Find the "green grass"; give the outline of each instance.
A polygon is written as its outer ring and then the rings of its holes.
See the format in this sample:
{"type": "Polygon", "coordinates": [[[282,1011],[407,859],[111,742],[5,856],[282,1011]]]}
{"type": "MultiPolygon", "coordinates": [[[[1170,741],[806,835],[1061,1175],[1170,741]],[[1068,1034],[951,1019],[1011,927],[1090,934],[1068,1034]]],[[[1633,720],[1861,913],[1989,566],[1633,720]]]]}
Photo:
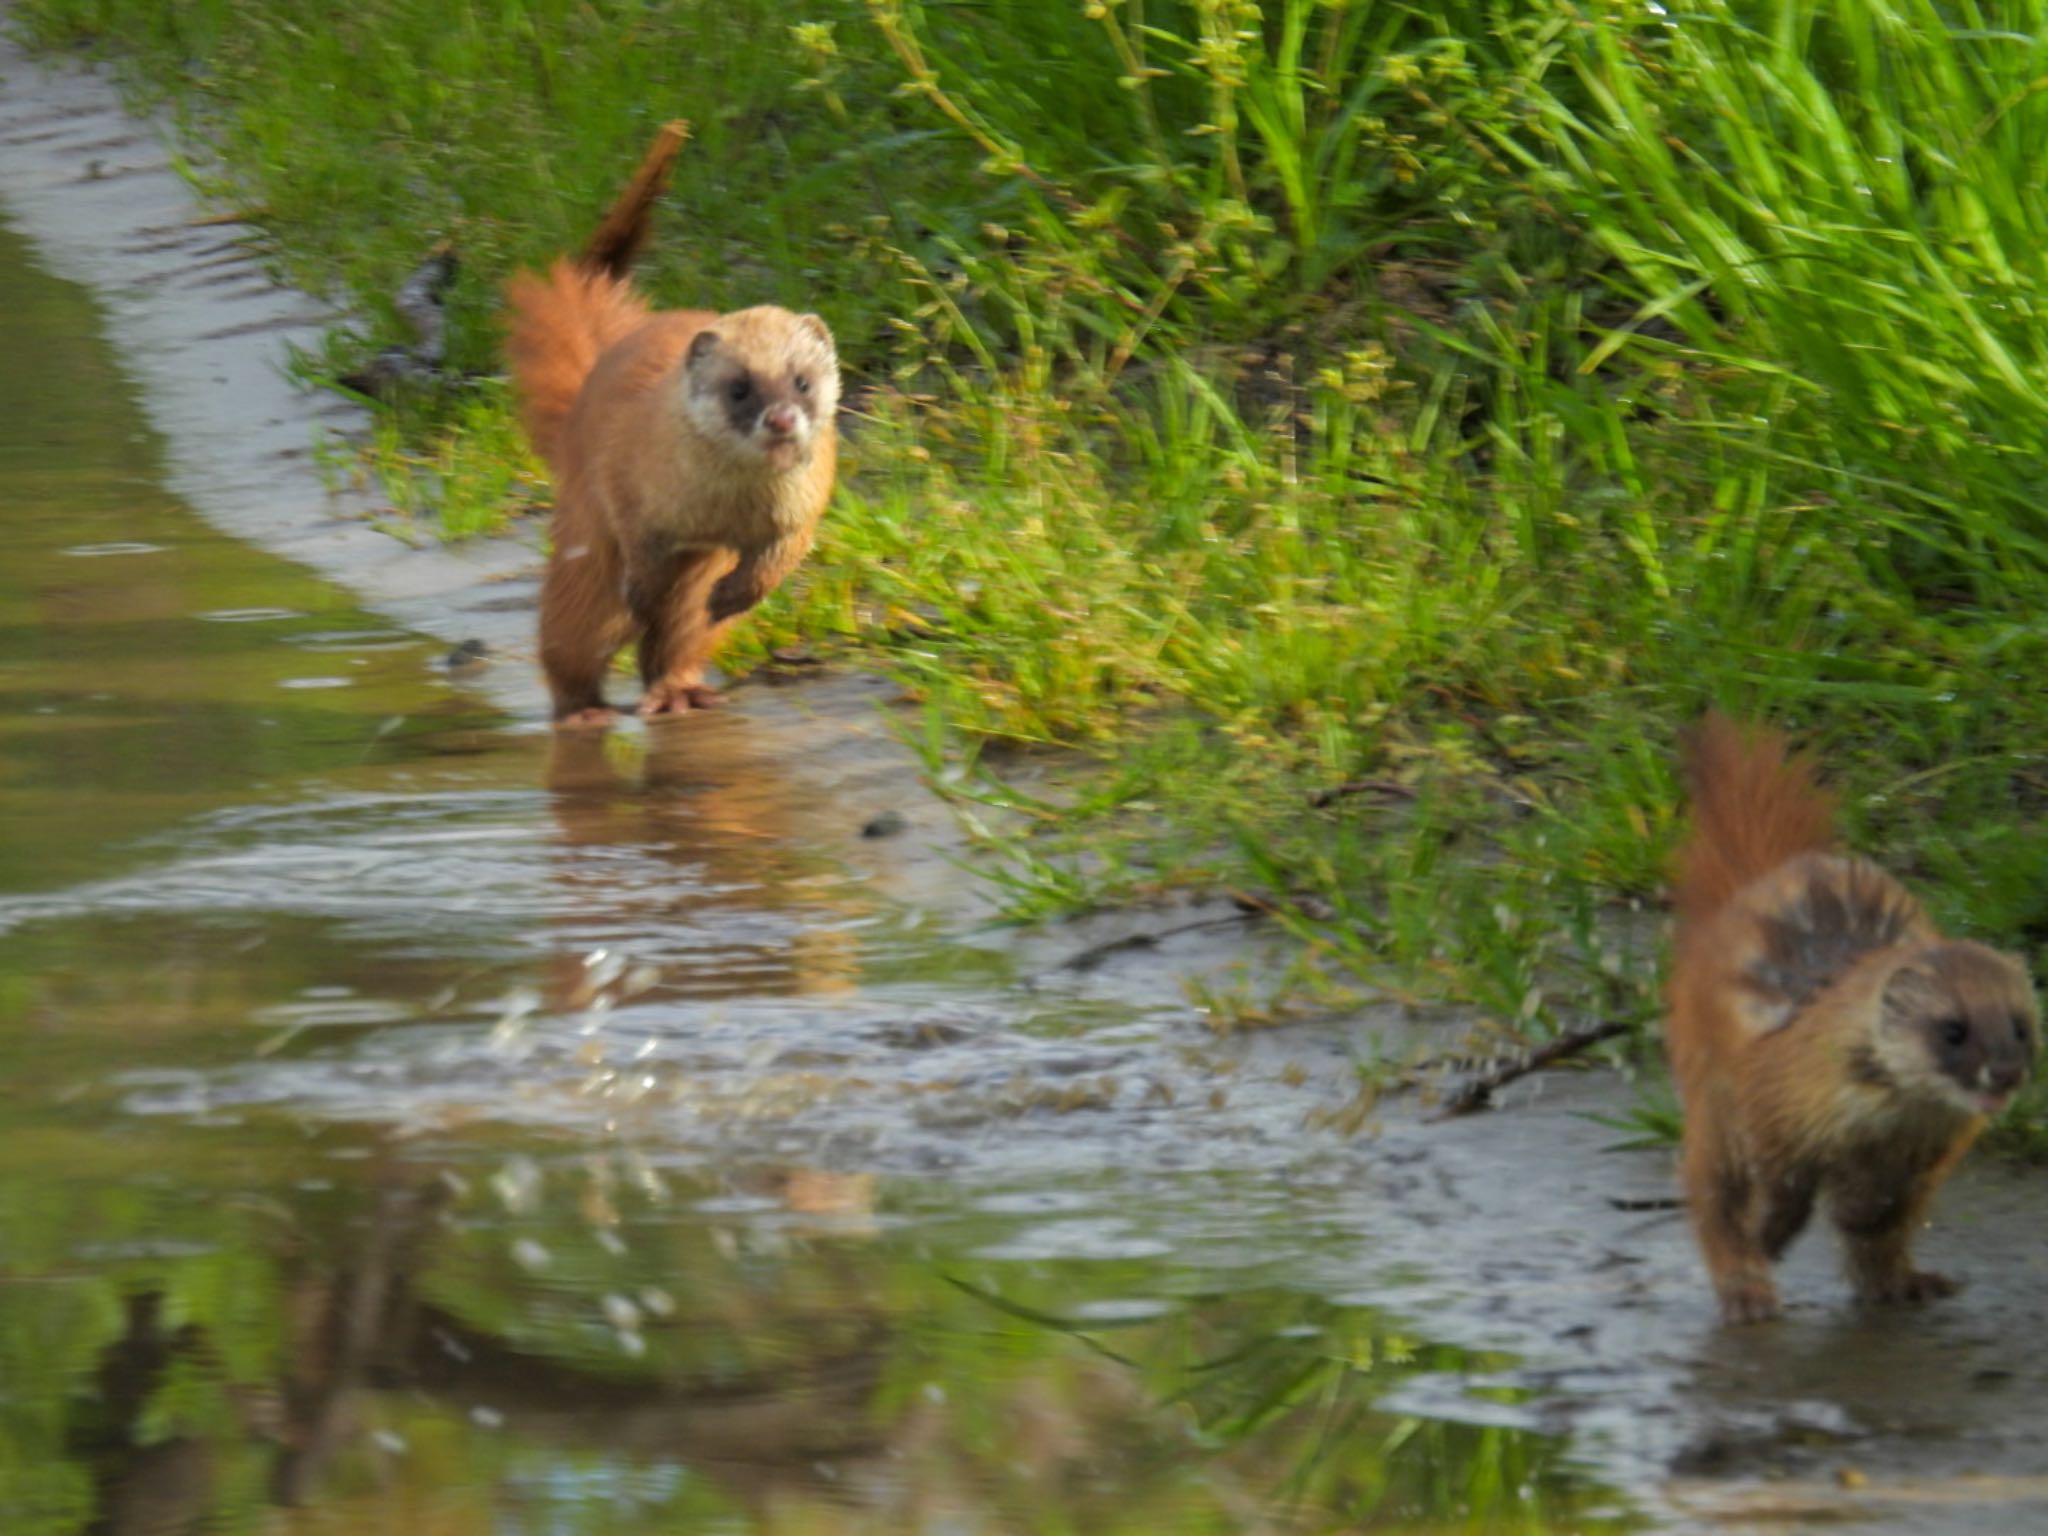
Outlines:
{"type": "MultiPolygon", "coordinates": [[[[2046,725],[2048,500],[2043,497],[2048,5],[1696,0],[1686,5],[1152,0],[1090,5],[832,0],[793,25],[766,3],[379,0],[315,27],[283,0],[28,0],[18,11],[37,40],[102,50],[214,151],[197,175],[269,230],[283,268],[366,318],[307,367],[335,371],[397,335],[388,296],[438,237],[463,249],[450,345],[458,369],[490,371],[497,281],[581,238],[661,118],[694,122],[646,285],[667,302],[804,301],[840,335],[863,415],[819,553],[749,629],[734,663],[796,638],[877,656],[925,701],[911,735],[961,794],[1022,809],[987,839],[1016,915],[1034,918],[1185,886],[1240,888],[1277,909],[1318,964],[1419,999],[1464,1002],[1525,1033],[1592,1011],[1652,1012],[1655,924],[1615,916],[1653,901],[1676,818],[1670,739],[1710,699],[1810,731],[1846,786],[1851,835],[1924,889],[1944,919],[2037,956],[2048,921],[2046,725]],[[1383,788],[1311,805],[1314,790],[1357,779],[1383,788]]],[[[460,534],[511,515],[534,495],[495,383],[408,405],[363,453],[398,509],[460,534]]]]}

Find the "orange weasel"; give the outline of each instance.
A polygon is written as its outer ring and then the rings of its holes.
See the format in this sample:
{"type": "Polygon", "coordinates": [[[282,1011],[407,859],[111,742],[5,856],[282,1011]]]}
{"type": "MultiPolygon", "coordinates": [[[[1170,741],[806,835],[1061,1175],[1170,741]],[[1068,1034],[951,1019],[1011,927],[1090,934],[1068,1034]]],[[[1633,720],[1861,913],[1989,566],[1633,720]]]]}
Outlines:
{"type": "Polygon", "coordinates": [[[1678,917],[1666,1043],[1685,1109],[1682,1169],[1691,1220],[1727,1321],[1766,1320],[1780,1310],[1770,1266],[1806,1224],[1817,1196],[1825,1199],[1844,1243],[1849,1276],[1864,1301],[1907,1303],[1953,1293],[1955,1282],[1912,1266],[1909,1246],[1935,1189],[2030,1074],[2040,1027],[2031,982],[2018,960],[1975,942],[1945,939],[1905,888],[1870,861],[1834,853],[1833,798],[1817,787],[1811,763],[1788,756],[1784,738],[1710,713],[1684,746],[1694,825],[1679,858],[1675,895],[1678,917]]]}
{"type": "Polygon", "coordinates": [[[697,310],[653,311],[627,278],[686,128],[667,124],[584,252],[539,276],[522,272],[506,285],[511,321],[506,351],[526,430],[554,476],[553,549],[540,597],[539,648],[558,724],[602,724],[614,717],[603,698],[603,677],[616,650],[637,635],[642,715],[677,713],[716,702],[702,670],[730,622],[779,585],[807,553],[834,482],[839,378],[834,340],[820,317],[765,305],[722,315],[697,310]]]}

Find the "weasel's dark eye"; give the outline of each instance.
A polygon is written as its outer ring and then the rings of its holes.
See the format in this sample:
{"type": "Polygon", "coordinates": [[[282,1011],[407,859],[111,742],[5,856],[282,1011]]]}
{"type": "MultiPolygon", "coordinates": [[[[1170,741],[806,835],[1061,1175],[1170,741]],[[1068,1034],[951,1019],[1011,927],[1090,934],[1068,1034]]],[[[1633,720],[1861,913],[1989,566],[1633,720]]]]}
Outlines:
{"type": "Polygon", "coordinates": [[[808,394],[811,389],[811,382],[808,376],[799,374],[794,377],[793,384],[797,392],[801,394],[808,394]]]}
{"type": "Polygon", "coordinates": [[[2030,1034],[2027,1019],[2023,1016],[2015,1015],[2012,1020],[2014,1039],[2024,1046],[2029,1042],[2030,1034]]]}
{"type": "Polygon", "coordinates": [[[727,392],[730,399],[736,403],[745,401],[752,392],[751,380],[745,377],[739,377],[732,380],[727,387],[727,392]]]}
{"type": "Polygon", "coordinates": [[[1936,1029],[1942,1041],[1951,1046],[1960,1046],[1968,1039],[1970,1030],[1968,1021],[1961,1017],[1951,1017],[1938,1022],[1936,1029]]]}

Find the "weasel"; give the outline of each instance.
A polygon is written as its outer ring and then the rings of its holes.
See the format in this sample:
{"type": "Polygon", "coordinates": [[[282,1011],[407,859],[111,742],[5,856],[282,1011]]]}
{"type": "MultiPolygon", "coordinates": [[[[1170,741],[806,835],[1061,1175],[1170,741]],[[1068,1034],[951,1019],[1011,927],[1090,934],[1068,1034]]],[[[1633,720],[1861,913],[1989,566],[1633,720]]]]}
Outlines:
{"type": "Polygon", "coordinates": [[[1812,763],[1788,755],[1784,737],[1709,713],[1684,746],[1694,824],[1678,858],[1675,949],[1666,1044],[1685,1110],[1681,1171],[1695,1233],[1727,1321],[1767,1320],[1780,1310],[1770,1267],[1805,1225],[1821,1196],[1843,1240],[1850,1279],[1865,1302],[1914,1302],[1954,1293],[1956,1282],[1912,1266],[1909,1245],[1936,1188],[2028,1077],[2040,1042],[2037,1006],[2028,973],[2015,958],[1974,942],[1943,938],[1914,898],[1875,863],[1834,852],[1834,799],[1816,785],[1812,763]]]}
{"type": "Polygon", "coordinates": [[[820,317],[764,305],[722,315],[700,310],[654,311],[634,290],[628,274],[686,128],[667,124],[584,252],[541,275],[519,273],[505,287],[511,320],[506,349],[524,426],[554,477],[553,547],[540,599],[539,648],[558,724],[609,723],[602,679],[616,650],[637,636],[642,716],[678,713],[715,703],[702,670],[729,624],[779,585],[805,556],[834,484],[839,381],[834,337],[820,317]]]}

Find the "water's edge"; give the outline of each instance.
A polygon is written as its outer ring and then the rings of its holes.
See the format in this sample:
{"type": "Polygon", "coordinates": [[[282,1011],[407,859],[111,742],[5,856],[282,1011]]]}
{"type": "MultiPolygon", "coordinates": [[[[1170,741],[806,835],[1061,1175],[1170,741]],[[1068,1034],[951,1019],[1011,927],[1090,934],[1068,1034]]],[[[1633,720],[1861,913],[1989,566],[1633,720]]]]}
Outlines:
{"type": "MultiPolygon", "coordinates": [[[[2026,1477],[2045,1440],[2016,1408],[2048,1378],[2039,1241],[2040,1186],[2012,1170],[1975,1163],[1944,1198],[1930,1245],[1977,1281],[1966,1303],[1885,1324],[1846,1311],[1824,1241],[1809,1238],[1788,1268],[1795,1317],[1767,1334],[1719,1335],[1678,1220],[1626,1208],[1666,1188],[1658,1158],[1600,1156],[1615,1135],[1584,1117],[1627,1107],[1627,1088],[1609,1079],[1560,1078],[1518,1089],[1509,1113],[1435,1127],[1393,1114],[1372,1146],[1306,1136],[1283,1182],[1311,1189],[1326,1221],[1360,1239],[1334,1273],[1301,1278],[1332,1295],[1355,1273],[1365,1301],[1428,1322],[1431,1336],[1474,1348],[1516,1350],[1527,1364],[1504,1381],[1539,1396],[1527,1419],[1598,1447],[1603,1471],[1679,1525],[1690,1502],[1704,1526],[1821,1512],[1873,1529],[1827,1479],[1862,1465],[1920,1485],[1927,1507],[1881,1528],[1943,1529],[1945,1503],[1996,1521],[2001,1493],[1972,1487],[1969,1471],[2011,1480],[2002,1497],[2030,1505],[2043,1491],[2026,1477]],[[1769,1492],[1757,1474],[1785,1470],[1804,1481],[1769,1492]]],[[[450,644],[480,639],[495,659],[470,686],[535,731],[546,729],[529,637],[538,553],[524,537],[415,548],[372,526],[377,499],[324,484],[310,451],[319,431],[364,432],[367,414],[342,399],[297,391],[281,367],[290,346],[312,346],[331,316],[270,278],[239,224],[218,222],[173,168],[162,125],[127,115],[109,79],[75,64],[37,60],[0,36],[0,210],[47,266],[94,292],[164,450],[168,486],[222,531],[312,569],[400,625],[450,644]]],[[[970,881],[946,860],[958,841],[947,813],[916,782],[906,754],[874,730],[869,700],[835,682],[803,691],[837,743],[859,728],[865,756],[835,778],[790,703],[751,689],[733,707],[775,735],[795,773],[848,801],[832,855],[916,888],[917,901],[934,909],[970,900],[970,881]],[[862,847],[848,773],[911,809],[914,835],[862,847]]],[[[1147,924],[1118,916],[1019,946],[1079,951],[1147,924]]],[[[1227,961],[1213,935],[1133,962],[1163,986],[1196,948],[1207,965],[1227,961]]],[[[1427,1415],[1449,1383],[1420,1379],[1398,1404],[1427,1415]]]]}
{"type": "Polygon", "coordinates": [[[173,167],[164,123],[128,115],[111,80],[78,63],[34,57],[0,33],[0,209],[49,268],[91,290],[103,305],[124,366],[140,387],[145,414],[165,443],[167,484],[215,526],[346,586],[395,622],[452,643],[478,638],[496,659],[479,683],[503,708],[532,714],[541,696],[531,673],[530,618],[540,556],[528,537],[513,535],[455,546],[409,545],[369,522],[384,506],[368,492],[326,486],[312,454],[322,432],[358,437],[369,429],[368,411],[341,397],[298,390],[283,372],[292,347],[314,348],[333,315],[308,297],[277,284],[265,268],[251,228],[206,207],[173,167]]]}
{"type": "MultiPolygon", "coordinates": [[[[0,0],[0,213],[46,268],[89,291],[99,303],[146,418],[162,441],[164,483],[215,529],[312,570],[400,626],[453,646],[481,641],[486,663],[463,667],[458,683],[513,716],[513,730],[546,731],[547,700],[533,655],[534,614],[542,562],[538,526],[454,545],[402,539],[372,522],[390,510],[372,491],[328,483],[313,454],[322,439],[361,440],[370,430],[369,410],[343,397],[299,388],[285,372],[293,348],[314,349],[336,313],[267,272],[256,230],[207,206],[174,167],[168,123],[130,114],[109,75],[82,62],[30,54],[8,36],[11,6],[0,0]]],[[[798,689],[742,688],[729,707],[785,743],[788,772],[847,805],[844,838],[830,850],[896,889],[959,910],[986,911],[986,892],[957,866],[964,843],[950,810],[922,784],[914,758],[891,739],[876,708],[895,692],[880,676],[835,671],[798,689]],[[863,842],[861,826],[883,809],[905,818],[901,835],[863,842]]],[[[1147,926],[1117,922],[1110,938],[1147,926]]]]}

